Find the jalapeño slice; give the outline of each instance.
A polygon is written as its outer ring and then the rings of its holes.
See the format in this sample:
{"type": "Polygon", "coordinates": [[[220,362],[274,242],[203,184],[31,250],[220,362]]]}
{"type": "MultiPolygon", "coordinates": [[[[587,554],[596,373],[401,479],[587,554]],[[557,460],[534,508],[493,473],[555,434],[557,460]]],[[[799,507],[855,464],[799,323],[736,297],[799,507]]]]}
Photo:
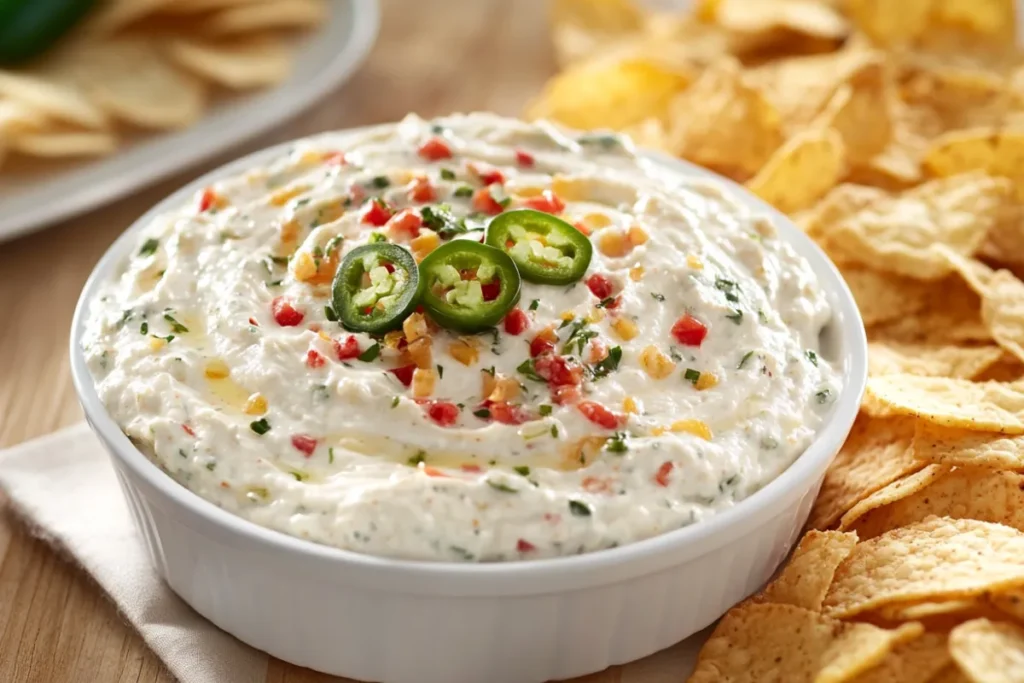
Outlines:
{"type": "Polygon", "coordinates": [[[570,284],[580,279],[586,271],[591,261],[593,249],[589,238],[565,221],[546,213],[530,209],[520,209],[503,213],[493,218],[487,229],[486,243],[507,252],[516,264],[523,279],[534,283],[558,285],[570,284]]]}
{"type": "Polygon", "coordinates": [[[496,248],[465,239],[457,239],[443,245],[431,252],[420,264],[420,275],[423,282],[423,305],[434,320],[443,327],[459,332],[473,333],[496,325],[517,302],[520,295],[521,278],[515,264],[507,254],[496,248]]]}
{"type": "Polygon", "coordinates": [[[352,331],[375,333],[384,332],[397,328],[412,313],[418,302],[421,284],[416,262],[411,253],[399,245],[379,242],[360,246],[352,250],[343,258],[333,281],[333,308],[343,326],[352,331]]]}

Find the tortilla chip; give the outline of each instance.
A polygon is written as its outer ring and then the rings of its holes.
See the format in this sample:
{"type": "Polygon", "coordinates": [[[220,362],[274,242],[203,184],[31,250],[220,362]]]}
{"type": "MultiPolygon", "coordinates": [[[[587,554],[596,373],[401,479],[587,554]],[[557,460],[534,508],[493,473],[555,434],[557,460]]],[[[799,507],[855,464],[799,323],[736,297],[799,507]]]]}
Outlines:
{"type": "Polygon", "coordinates": [[[926,461],[944,465],[1012,469],[1024,469],[1024,436],[1007,436],[1003,434],[963,429],[952,429],[921,422],[917,426],[913,442],[913,449],[915,457],[926,461]]]}
{"type": "Polygon", "coordinates": [[[1008,177],[1014,182],[1018,198],[1024,197],[1024,130],[1012,129],[1000,130],[993,128],[978,128],[948,133],[934,140],[923,158],[923,166],[934,176],[945,177],[969,171],[983,171],[991,175],[1008,177]]]}
{"type": "Polygon", "coordinates": [[[1024,679],[1024,629],[1008,623],[995,623],[985,619],[979,619],[960,624],[949,633],[949,649],[953,659],[968,678],[977,683],[1021,683],[1024,679]]]}
{"type": "Polygon", "coordinates": [[[558,63],[564,65],[597,53],[609,44],[640,31],[644,23],[644,17],[639,6],[629,0],[555,0],[550,7],[550,17],[552,28],[552,36],[558,63]]]}
{"type": "Polygon", "coordinates": [[[282,40],[266,36],[262,36],[226,43],[215,43],[185,38],[177,38],[169,41],[166,46],[169,58],[183,68],[201,77],[229,88],[242,89],[276,84],[286,79],[291,69],[291,55],[282,40]]]}
{"type": "Polygon", "coordinates": [[[932,677],[951,662],[945,635],[938,633],[927,633],[897,646],[875,667],[852,679],[850,683],[928,683],[932,677]]]}
{"type": "Polygon", "coordinates": [[[913,375],[973,379],[997,363],[1003,356],[1003,350],[996,346],[965,347],[950,345],[935,345],[877,341],[871,341],[869,345],[869,376],[877,376],[906,373],[913,375]]]}
{"type": "Polygon", "coordinates": [[[993,275],[982,298],[981,316],[996,342],[1019,360],[1024,361],[1024,283],[1009,271],[1002,269],[993,275]]]}
{"type": "Polygon", "coordinates": [[[872,158],[884,151],[891,141],[893,133],[893,124],[886,95],[885,67],[880,62],[869,62],[852,74],[848,82],[839,87],[816,120],[817,125],[834,129],[841,135],[850,165],[863,165],[869,163],[872,158]]]}
{"type": "Polygon", "coordinates": [[[961,671],[956,664],[950,664],[939,673],[928,681],[928,683],[972,683],[961,671]]]}
{"type": "Polygon", "coordinates": [[[949,274],[953,269],[936,246],[943,245],[960,254],[971,255],[982,245],[989,230],[997,221],[1004,206],[1009,204],[1011,187],[1007,181],[978,174],[965,174],[927,183],[895,196],[888,196],[871,203],[854,214],[831,225],[820,226],[830,252],[838,252],[845,258],[877,269],[923,280],[935,280],[949,274]]]}
{"type": "Polygon", "coordinates": [[[7,138],[6,143],[10,150],[29,156],[54,159],[68,157],[101,156],[111,153],[117,149],[117,139],[113,134],[105,132],[76,132],[59,130],[53,131],[49,130],[42,132],[33,132],[15,135],[7,138]]]}
{"type": "Polygon", "coordinates": [[[812,530],[805,534],[780,574],[760,593],[751,601],[792,605],[819,612],[836,568],[850,553],[857,542],[857,534],[834,531],[822,531],[812,530]]]}
{"type": "Polygon", "coordinates": [[[938,465],[929,465],[918,471],[907,475],[882,488],[861,501],[847,512],[840,521],[839,528],[844,530],[852,528],[859,519],[873,510],[884,507],[913,495],[929,486],[947,472],[949,468],[938,465]]]}
{"type": "Polygon", "coordinates": [[[105,129],[108,124],[108,119],[104,111],[90,101],[77,89],[48,81],[34,75],[0,70],[0,97],[5,97],[39,112],[46,116],[90,129],[105,129]]]}
{"type": "Polygon", "coordinates": [[[881,663],[894,648],[921,636],[920,625],[908,624],[892,631],[867,624],[839,622],[812,611],[781,604],[745,604],[731,610],[720,622],[700,653],[695,670],[688,683],[745,683],[779,681],[818,681],[822,683],[845,681],[881,663]]]}
{"type": "Polygon", "coordinates": [[[958,274],[931,284],[926,305],[923,309],[895,320],[876,325],[869,332],[869,338],[876,341],[888,341],[908,343],[922,343],[934,345],[992,342],[991,334],[980,318],[980,297],[958,274]]]}
{"type": "Polygon", "coordinates": [[[172,4],[171,0],[109,0],[99,4],[96,10],[88,16],[82,27],[82,32],[92,35],[101,36],[108,36],[154,13],[165,5],[172,4]]]}
{"type": "Polygon", "coordinates": [[[298,29],[318,26],[327,18],[327,4],[313,0],[266,0],[256,3],[250,3],[216,12],[211,16],[203,19],[201,28],[205,32],[215,35],[234,35],[271,29],[298,29]]]}
{"type": "Polygon", "coordinates": [[[1024,434],[1024,385],[1008,384],[993,382],[978,383],[957,379],[917,376],[902,374],[870,378],[868,382],[863,407],[869,414],[877,416],[900,415],[911,415],[940,426],[1012,434],[1024,434]]]}
{"type": "Polygon", "coordinates": [[[906,604],[888,605],[881,608],[876,612],[881,618],[889,622],[920,621],[932,620],[936,618],[948,618],[952,617],[962,619],[962,615],[972,615],[977,612],[989,609],[986,600],[978,597],[938,602],[925,602],[906,604]]]}
{"type": "Polygon", "coordinates": [[[808,207],[836,185],[845,171],[845,149],[840,135],[832,129],[806,131],[793,137],[777,150],[760,171],[746,184],[750,190],[783,212],[794,212],[808,207]]]}
{"type": "Polygon", "coordinates": [[[858,544],[839,568],[823,604],[824,614],[838,618],[848,618],[888,604],[919,600],[948,600],[972,597],[987,592],[1024,585],[1024,563],[1020,562],[1024,547],[1024,533],[1010,527],[967,519],[930,518],[922,522],[894,530],[858,544]]]}
{"type": "Polygon", "coordinates": [[[845,11],[854,23],[877,43],[884,45],[896,45],[912,41],[926,30],[934,0],[903,0],[900,4],[899,11],[893,11],[891,0],[848,0],[845,11]]]}
{"type": "MultiPolygon", "coordinates": [[[[835,187],[826,195],[809,211],[801,217],[800,224],[803,230],[824,248],[828,249],[827,237],[833,226],[855,216],[874,204],[883,201],[887,196],[885,192],[877,188],[854,184],[844,183],[835,187]]],[[[862,268],[866,266],[856,264],[862,268]]]]}
{"type": "Polygon", "coordinates": [[[49,123],[49,118],[44,112],[20,101],[12,100],[0,100],[0,136],[6,136],[38,130],[49,123]]]}
{"type": "Polygon", "coordinates": [[[1014,357],[1004,354],[1002,359],[977,377],[975,381],[995,381],[1011,383],[1024,379],[1024,363],[1014,357]]]}
{"type": "Polygon", "coordinates": [[[638,147],[669,152],[669,143],[666,129],[663,123],[657,118],[651,117],[631,126],[625,128],[621,131],[630,137],[638,147]]]}
{"type": "Polygon", "coordinates": [[[1014,29],[1017,25],[1016,8],[1017,4],[1012,0],[941,0],[935,4],[932,17],[934,22],[959,27],[976,34],[983,35],[987,41],[998,39],[1003,42],[1012,43],[1015,36],[1014,29]]]}
{"type": "Polygon", "coordinates": [[[944,131],[1003,125],[1009,112],[1019,106],[1002,76],[984,69],[956,67],[943,64],[928,64],[922,68],[914,69],[901,88],[901,94],[910,105],[926,107],[934,113],[944,131]]]}
{"type": "Polygon", "coordinates": [[[930,291],[936,285],[885,273],[858,265],[840,266],[840,271],[853,295],[865,326],[868,327],[893,320],[897,320],[925,309],[928,305],[930,291]]]}
{"type": "Polygon", "coordinates": [[[880,153],[870,159],[866,165],[853,168],[850,181],[870,184],[892,191],[903,190],[919,182],[923,176],[921,160],[927,149],[933,130],[938,124],[932,112],[924,108],[910,106],[891,93],[887,93],[887,102],[892,129],[889,143],[880,153]]]}
{"type": "Polygon", "coordinates": [[[989,600],[997,609],[1013,618],[1024,625],[1024,588],[1018,588],[1004,591],[989,595],[989,600]]]}
{"type": "Polygon", "coordinates": [[[782,142],[781,121],[778,113],[762,93],[749,82],[735,60],[723,60],[708,68],[695,83],[672,102],[668,112],[670,143],[675,153],[693,162],[719,171],[737,179],[745,180],[761,169],[782,142]]]}
{"type": "Polygon", "coordinates": [[[791,47],[794,42],[806,37],[821,39],[827,42],[838,42],[849,34],[849,24],[837,10],[812,0],[760,0],[753,2],[746,0],[722,0],[716,3],[714,14],[716,23],[726,30],[732,37],[733,42],[743,47],[733,52],[781,46],[791,47]]]}
{"type": "Polygon", "coordinates": [[[846,442],[827,471],[808,521],[808,528],[828,529],[857,503],[894,481],[923,468],[925,464],[915,461],[911,449],[915,421],[903,418],[882,419],[859,415],[846,442]]]}
{"type": "Polygon", "coordinates": [[[969,519],[1002,524],[1024,531],[1024,476],[1017,473],[973,468],[960,468],[952,470],[940,467],[940,474],[923,487],[889,503],[868,511],[846,527],[856,531],[859,537],[865,540],[876,537],[893,529],[917,523],[933,515],[958,519],[969,519]]]}

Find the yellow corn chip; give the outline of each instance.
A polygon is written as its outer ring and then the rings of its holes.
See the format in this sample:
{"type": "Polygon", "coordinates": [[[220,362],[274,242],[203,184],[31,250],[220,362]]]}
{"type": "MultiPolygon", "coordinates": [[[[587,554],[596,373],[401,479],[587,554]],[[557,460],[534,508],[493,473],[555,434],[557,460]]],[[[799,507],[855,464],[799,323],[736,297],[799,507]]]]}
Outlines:
{"type": "Polygon", "coordinates": [[[753,2],[746,0],[722,0],[716,4],[715,21],[729,32],[739,34],[749,41],[757,41],[760,45],[782,39],[792,40],[794,34],[840,41],[849,33],[849,26],[844,17],[835,9],[814,0],[760,0],[753,2]]]}
{"type": "Polygon", "coordinates": [[[913,375],[973,379],[997,363],[1003,356],[1003,351],[997,346],[966,347],[950,345],[937,345],[876,341],[869,343],[869,376],[877,376],[906,373],[913,375]]]}
{"type": "Polygon", "coordinates": [[[998,592],[989,596],[989,600],[997,609],[1024,624],[1024,587],[998,592]]]}
{"type": "Polygon", "coordinates": [[[988,282],[986,290],[982,297],[982,305],[981,316],[996,342],[1019,360],[1024,361],[1024,283],[1009,271],[1001,270],[994,274],[988,282]]]}
{"type": "Polygon", "coordinates": [[[919,637],[897,646],[875,667],[852,679],[850,683],[927,683],[940,671],[951,662],[945,635],[938,633],[925,633],[919,637]]]}
{"type": "Polygon", "coordinates": [[[956,664],[950,664],[940,671],[940,673],[928,680],[928,683],[972,683],[961,671],[956,664]]]}
{"type": "Polygon", "coordinates": [[[929,486],[947,472],[949,468],[938,465],[929,465],[918,471],[907,475],[893,482],[862,500],[845,514],[840,521],[839,529],[851,529],[859,519],[873,510],[886,506],[913,495],[929,486]]]}
{"type": "Polygon", "coordinates": [[[876,611],[877,615],[884,620],[891,622],[918,621],[934,622],[938,617],[947,622],[950,618],[963,620],[965,615],[972,615],[966,618],[973,618],[979,612],[992,610],[985,599],[976,597],[958,600],[953,600],[938,602],[923,602],[904,605],[887,605],[876,611]]]}
{"type": "Polygon", "coordinates": [[[638,5],[628,0],[554,0],[549,8],[552,27],[552,36],[558,62],[563,65],[597,53],[609,44],[640,31],[643,25],[644,18],[638,5]]]}
{"type": "Polygon", "coordinates": [[[826,594],[836,568],[849,554],[857,542],[857,534],[834,531],[823,531],[811,530],[803,537],[782,571],[762,592],[752,598],[752,602],[765,602],[792,605],[815,611],[820,611],[822,602],[826,594]]]}
{"type": "Polygon", "coordinates": [[[882,63],[875,61],[866,64],[851,75],[849,81],[838,88],[823,111],[816,120],[816,125],[835,129],[842,138],[850,165],[865,165],[874,157],[882,153],[890,143],[893,133],[893,123],[886,96],[885,68],[882,63]]]}
{"type": "Polygon", "coordinates": [[[861,315],[864,325],[868,327],[893,320],[897,320],[925,309],[928,305],[930,292],[936,285],[882,272],[856,265],[840,267],[841,272],[854,297],[861,315]]]}
{"type": "Polygon", "coordinates": [[[878,43],[885,45],[895,45],[914,41],[927,27],[934,0],[902,0],[898,11],[893,11],[893,6],[890,0],[847,0],[846,10],[852,21],[862,30],[878,43]]]}
{"type": "Polygon", "coordinates": [[[214,43],[191,39],[180,38],[171,40],[167,43],[167,54],[175,63],[197,75],[229,88],[240,89],[269,85],[282,81],[288,76],[291,65],[291,55],[282,41],[265,36],[226,43],[214,43]]]}
{"type": "MultiPolygon", "coordinates": [[[[991,334],[980,318],[980,297],[958,274],[930,284],[930,288],[924,308],[895,320],[876,325],[868,332],[871,340],[938,345],[970,343],[991,341],[991,334]]],[[[891,291],[887,296],[892,297],[891,291]]]]}
{"type": "Polygon", "coordinates": [[[952,657],[963,672],[975,683],[1021,683],[1024,679],[1024,629],[1007,623],[995,623],[985,619],[979,619],[960,624],[949,633],[949,648],[952,657]]]}
{"type": "Polygon", "coordinates": [[[1013,0],[938,0],[935,4],[932,17],[938,23],[959,27],[971,32],[985,36],[986,40],[998,39],[1004,42],[1012,43],[1015,35],[1014,29],[1017,25],[1016,9],[1017,5],[1013,0]]]}
{"type": "Polygon", "coordinates": [[[1008,384],[993,382],[976,383],[965,380],[931,377],[923,377],[903,374],[869,378],[863,407],[869,414],[878,416],[897,415],[911,415],[940,426],[1014,434],[1024,434],[1024,385],[1008,384]]]}
{"type": "Polygon", "coordinates": [[[266,0],[256,3],[249,3],[222,10],[203,20],[202,29],[210,34],[221,35],[234,35],[271,29],[296,29],[317,26],[327,18],[327,5],[316,0],[266,0]]]}
{"type": "Polygon", "coordinates": [[[4,71],[0,71],[0,97],[9,98],[46,116],[90,129],[106,129],[108,122],[106,114],[75,88],[51,82],[38,76],[4,71]]]}
{"type": "Polygon", "coordinates": [[[1024,130],[1011,129],[979,128],[952,132],[935,139],[925,154],[923,164],[930,174],[943,177],[974,170],[980,170],[992,175],[1008,177],[1013,181],[1018,197],[1024,197],[1024,130]]]}
{"type": "Polygon", "coordinates": [[[794,212],[808,207],[836,185],[845,170],[845,149],[840,135],[833,129],[812,129],[796,135],[779,148],[758,173],[746,184],[750,190],[783,212],[794,212]]]}
{"type": "Polygon", "coordinates": [[[1024,469],[1024,436],[1009,436],[998,433],[941,427],[924,422],[917,425],[913,443],[913,451],[916,458],[930,462],[947,465],[1012,469],[1024,469]]]}
{"type": "Polygon", "coordinates": [[[113,152],[117,146],[117,139],[113,134],[105,132],[75,132],[59,130],[48,130],[44,132],[35,132],[23,133],[9,137],[5,142],[10,150],[29,156],[54,159],[70,157],[99,156],[113,152]]]}

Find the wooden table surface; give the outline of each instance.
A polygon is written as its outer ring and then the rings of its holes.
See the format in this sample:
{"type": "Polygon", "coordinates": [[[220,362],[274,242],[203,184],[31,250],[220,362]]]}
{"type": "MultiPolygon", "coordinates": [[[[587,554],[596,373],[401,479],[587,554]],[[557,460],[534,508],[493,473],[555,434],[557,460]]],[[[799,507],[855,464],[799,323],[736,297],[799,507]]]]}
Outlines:
{"type": "MultiPolygon", "coordinates": [[[[116,203],[0,247],[0,449],[81,420],[68,369],[67,338],[75,300],[94,263],[116,236],[147,208],[191,178],[242,153],[288,139],[325,130],[394,120],[411,111],[427,116],[460,111],[487,110],[516,115],[554,69],[545,20],[546,0],[383,0],[383,24],[377,45],[355,78],[298,119],[202,168],[194,168],[116,203]]],[[[7,683],[167,683],[174,679],[88,577],[28,534],[10,514],[0,513],[0,681],[7,683]]],[[[618,681],[653,683],[680,680],[677,659],[671,651],[625,667],[617,667],[585,679],[591,683],[618,681]]],[[[272,660],[265,683],[307,683],[341,680],[272,660]]]]}

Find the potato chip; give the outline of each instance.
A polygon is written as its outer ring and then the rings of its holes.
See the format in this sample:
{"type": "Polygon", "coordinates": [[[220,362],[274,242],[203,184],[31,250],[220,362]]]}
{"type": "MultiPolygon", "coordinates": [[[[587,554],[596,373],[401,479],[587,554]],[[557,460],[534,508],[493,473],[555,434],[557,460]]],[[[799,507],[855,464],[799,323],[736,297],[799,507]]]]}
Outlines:
{"type": "Polygon", "coordinates": [[[745,180],[760,169],[782,142],[781,122],[778,113],[759,90],[751,85],[742,74],[738,63],[732,60],[723,60],[707,69],[692,86],[675,98],[669,107],[670,143],[674,152],[694,162],[722,172],[735,178],[745,180]]]}
{"type": "Polygon", "coordinates": [[[189,125],[201,116],[205,107],[206,93],[202,82],[172,66],[161,54],[159,46],[150,41],[123,38],[79,43],[68,48],[64,58],[47,66],[47,74],[58,80],[74,84],[94,102],[112,115],[126,122],[149,128],[175,128],[189,125]]]}
{"type": "Polygon", "coordinates": [[[952,657],[964,673],[975,683],[1024,683],[1024,629],[1008,623],[995,623],[986,619],[978,619],[961,624],[949,633],[949,649],[952,657]]]}
{"type": "Polygon", "coordinates": [[[610,43],[637,32],[643,27],[644,18],[638,6],[628,0],[556,0],[551,3],[550,15],[552,27],[552,36],[559,64],[563,65],[595,54],[610,43]]]}
{"type": "Polygon", "coordinates": [[[1014,183],[1019,198],[1024,198],[1024,130],[1008,129],[978,128],[964,131],[955,131],[934,140],[924,156],[923,163],[926,169],[934,175],[944,177],[973,170],[981,170],[992,175],[1009,177],[1014,183]]]}
{"type": "Polygon", "coordinates": [[[166,46],[168,55],[175,63],[199,76],[229,88],[242,89],[275,84],[287,78],[291,68],[291,54],[280,40],[264,36],[225,43],[212,43],[182,38],[169,40],[166,46]]]}
{"type": "Polygon", "coordinates": [[[7,138],[7,145],[12,150],[27,156],[50,158],[57,158],[104,155],[113,152],[117,146],[117,138],[111,133],[94,131],[84,132],[64,132],[48,130],[44,132],[33,132],[20,134],[7,138]]]}
{"type": "Polygon", "coordinates": [[[845,149],[840,135],[832,129],[806,131],[793,137],[775,152],[758,174],[746,184],[750,190],[784,212],[792,212],[809,207],[837,183],[845,170],[845,149]]]}
{"type": "Polygon", "coordinates": [[[869,414],[877,416],[910,415],[940,426],[1014,434],[1024,434],[1024,385],[1006,384],[994,382],[976,383],[965,380],[933,377],[923,377],[903,374],[869,378],[863,406],[869,414]]]}
{"type": "Polygon", "coordinates": [[[752,602],[764,602],[793,605],[814,611],[819,611],[835,570],[850,553],[857,542],[857,535],[853,533],[811,530],[803,537],[779,575],[760,593],[752,598],[752,602]]]}
{"type": "Polygon", "coordinates": [[[325,4],[314,0],[266,0],[261,2],[245,4],[220,11],[203,20],[202,30],[213,35],[233,35],[270,29],[297,29],[317,26],[327,18],[327,8],[325,4]]]}
{"type": "Polygon", "coordinates": [[[869,342],[869,376],[876,376],[905,373],[913,375],[973,379],[997,363],[1003,356],[1003,350],[996,346],[965,347],[952,345],[936,345],[878,341],[869,342]]]}
{"type": "Polygon", "coordinates": [[[840,267],[841,273],[853,295],[865,326],[869,327],[877,324],[899,319],[925,309],[929,303],[929,291],[936,285],[877,271],[857,265],[840,267]],[[899,296],[893,296],[894,292],[899,292],[899,296]]]}
{"type": "Polygon", "coordinates": [[[0,96],[4,97],[31,108],[49,117],[91,129],[105,129],[109,120],[104,111],[95,105],[74,88],[52,83],[34,75],[4,71],[0,71],[0,96]]]}
{"type": "Polygon", "coordinates": [[[853,22],[876,42],[885,45],[896,45],[913,41],[917,37],[927,28],[933,0],[903,0],[900,4],[899,11],[892,11],[891,0],[847,0],[846,11],[853,22]]]}
{"type": "Polygon", "coordinates": [[[1010,527],[967,519],[930,518],[922,522],[894,530],[858,544],[839,568],[823,604],[824,613],[835,618],[848,618],[883,605],[918,600],[942,600],[966,598],[992,591],[1024,585],[1024,563],[1019,562],[1024,549],[1024,533],[1010,527]]]}
{"type": "Polygon", "coordinates": [[[851,683],[927,683],[940,671],[951,662],[945,635],[938,633],[927,633],[897,646],[875,667],[851,679],[851,683]]]}
{"type": "Polygon", "coordinates": [[[961,254],[971,255],[982,245],[989,229],[998,221],[1001,210],[1010,203],[1010,186],[1007,181],[972,173],[929,182],[896,196],[888,196],[870,204],[856,213],[831,225],[822,226],[823,236],[831,253],[835,249],[845,257],[878,269],[919,279],[931,280],[940,278],[952,272],[949,262],[936,247],[941,244],[961,254]]]}
{"type": "Polygon", "coordinates": [[[856,504],[876,491],[899,479],[924,467],[914,459],[911,450],[915,422],[907,419],[877,419],[862,415],[857,419],[846,442],[825,475],[820,491],[812,509],[808,523],[809,528],[825,529],[831,526],[856,504]]]}
{"type": "Polygon", "coordinates": [[[812,611],[781,604],[746,604],[730,611],[720,622],[700,653],[694,673],[688,678],[689,683],[833,683],[846,680],[881,663],[894,648],[921,635],[920,627],[911,623],[890,631],[868,624],[839,622],[812,611]]]}
{"type": "Polygon", "coordinates": [[[754,3],[747,0],[723,0],[717,3],[715,21],[729,32],[740,35],[748,41],[756,41],[762,45],[780,40],[792,40],[794,34],[840,41],[850,32],[848,22],[837,10],[813,0],[758,0],[754,3]]]}
{"type": "Polygon", "coordinates": [[[1024,531],[1024,476],[1017,473],[976,468],[959,468],[951,471],[947,468],[939,468],[941,472],[924,486],[883,506],[868,511],[853,523],[845,526],[856,531],[864,541],[896,528],[913,524],[933,515],[961,519],[969,519],[1002,524],[1024,531]]]}
{"type": "Polygon", "coordinates": [[[1008,436],[1004,434],[964,429],[952,429],[920,422],[916,427],[912,446],[915,457],[930,462],[946,465],[1011,469],[1024,469],[1024,436],[1008,436]]]}
{"type": "Polygon", "coordinates": [[[839,528],[844,530],[852,528],[861,517],[873,510],[886,506],[910,496],[928,487],[942,476],[950,468],[932,464],[927,466],[916,472],[907,475],[893,482],[860,501],[841,518],[839,528]]]}
{"type": "Polygon", "coordinates": [[[996,609],[1020,622],[1024,625],[1024,588],[1017,588],[995,593],[988,596],[989,600],[996,609]]]}
{"type": "Polygon", "coordinates": [[[686,75],[669,70],[651,60],[632,58],[624,60],[604,59],[584,62],[574,65],[548,82],[542,94],[527,108],[527,117],[552,119],[577,128],[592,128],[609,127],[617,129],[635,124],[665,111],[674,95],[684,89],[690,80],[686,75]]]}
{"type": "Polygon", "coordinates": [[[936,22],[963,28],[973,33],[984,35],[986,40],[997,38],[1012,44],[1015,34],[1014,28],[1017,24],[1015,0],[940,0],[935,3],[932,18],[936,22]]]}
{"type": "Polygon", "coordinates": [[[835,129],[841,135],[850,165],[866,165],[874,157],[882,153],[890,143],[893,133],[893,125],[887,100],[885,70],[881,62],[874,61],[866,64],[851,75],[850,80],[839,87],[816,120],[816,125],[835,129]]]}
{"type": "Polygon", "coordinates": [[[993,275],[983,296],[981,314],[983,320],[997,343],[1020,360],[1024,362],[1024,283],[1009,271],[1001,270],[993,275]]]}

